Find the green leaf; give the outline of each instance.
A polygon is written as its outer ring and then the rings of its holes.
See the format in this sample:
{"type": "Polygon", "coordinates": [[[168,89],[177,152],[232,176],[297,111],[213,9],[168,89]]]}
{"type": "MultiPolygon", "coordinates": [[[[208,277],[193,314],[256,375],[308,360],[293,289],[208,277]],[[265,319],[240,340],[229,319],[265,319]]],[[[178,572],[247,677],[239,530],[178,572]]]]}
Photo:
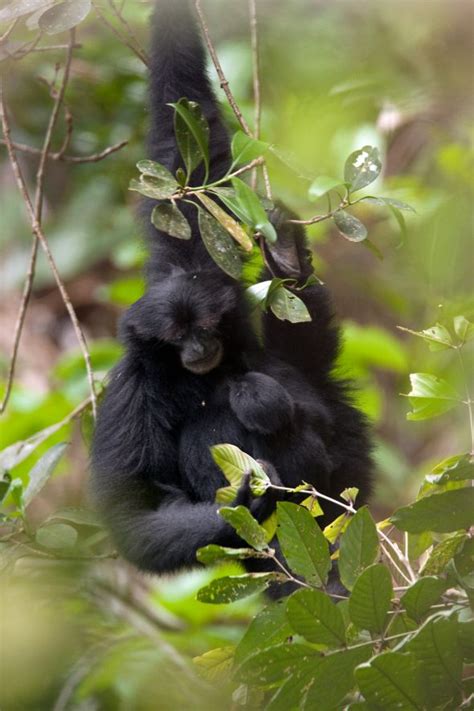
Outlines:
{"type": "Polygon", "coordinates": [[[366,647],[337,651],[324,657],[315,665],[307,686],[309,686],[303,706],[304,711],[332,711],[343,708],[342,701],[355,686],[354,670],[360,664],[367,660],[371,655],[372,649],[368,646],[366,647]]]}
{"type": "Polygon", "coordinates": [[[317,177],[312,183],[308,191],[308,197],[310,201],[315,201],[330,191],[336,188],[343,186],[343,182],[339,179],[323,175],[317,177]]]}
{"type": "Polygon", "coordinates": [[[244,216],[243,221],[250,225],[257,231],[261,232],[270,243],[276,242],[277,236],[275,229],[269,220],[259,198],[247,184],[238,178],[233,178],[232,183],[235,193],[235,198],[240,214],[244,216]]]}
{"type": "Polygon", "coordinates": [[[201,108],[198,103],[189,100],[185,98],[181,98],[178,102],[169,104],[175,109],[175,133],[178,146],[180,152],[188,174],[188,179],[199,164],[204,160],[205,170],[205,176],[204,185],[207,181],[209,170],[209,136],[210,134],[208,122],[202,113],[201,108]]]}
{"type": "Polygon", "coordinates": [[[234,508],[224,507],[218,510],[223,519],[235,529],[239,536],[257,550],[261,551],[267,548],[266,531],[259,525],[246,506],[238,506],[234,508]]]}
{"type": "Polygon", "coordinates": [[[9,491],[11,483],[11,478],[8,473],[4,473],[0,481],[0,503],[2,503],[6,497],[9,491]]]}
{"type": "Polygon", "coordinates": [[[349,601],[349,614],[352,621],[359,629],[368,630],[369,632],[382,634],[385,628],[387,617],[393,593],[392,583],[390,573],[386,565],[376,564],[369,567],[359,576],[354,585],[349,601]]]}
{"type": "Polygon", "coordinates": [[[171,174],[169,179],[160,178],[142,174],[139,179],[131,179],[129,186],[129,190],[137,192],[147,197],[158,200],[167,199],[171,198],[178,188],[178,184],[171,174]]]}
{"type": "Polygon", "coordinates": [[[151,160],[145,159],[137,162],[136,166],[140,173],[146,176],[156,178],[164,182],[168,182],[176,185],[176,180],[170,171],[166,167],[159,163],[151,160]]]}
{"type": "Polygon", "coordinates": [[[416,210],[409,204],[399,200],[392,198],[382,197],[368,196],[361,199],[364,200],[362,201],[381,206],[386,206],[394,208],[397,210],[408,211],[416,214],[416,210]]]}
{"type": "Polygon", "coordinates": [[[302,501],[301,500],[300,505],[306,508],[311,514],[313,518],[317,518],[324,515],[324,512],[316,496],[310,495],[302,501]]]}
{"type": "Polygon", "coordinates": [[[308,664],[312,666],[317,664],[321,658],[320,653],[306,645],[298,643],[286,643],[277,645],[248,657],[239,669],[239,677],[248,682],[260,685],[275,683],[287,678],[289,674],[300,671],[303,665],[308,664]]]}
{"type": "Polygon", "coordinates": [[[232,548],[219,546],[214,544],[209,545],[198,549],[196,557],[199,562],[205,565],[211,565],[222,560],[233,559],[244,559],[256,556],[255,550],[248,548],[232,548]]]}
{"type": "Polygon", "coordinates": [[[430,555],[422,570],[422,575],[434,575],[441,574],[455,555],[461,548],[466,538],[466,533],[463,531],[457,531],[435,546],[430,555]]]}
{"type": "Polygon", "coordinates": [[[403,709],[403,711],[423,711],[426,707],[426,700],[422,666],[417,661],[414,655],[395,652],[385,652],[373,658],[369,663],[361,665],[354,671],[360,690],[370,706],[377,710],[392,711],[396,709],[403,709]]]}
{"type": "Polygon", "coordinates": [[[153,210],[151,216],[151,222],[156,228],[170,235],[179,239],[187,240],[191,239],[192,234],[190,225],[186,218],[176,205],[172,203],[164,203],[156,206],[153,210]]]}
{"type": "Polygon", "coordinates": [[[463,315],[459,315],[454,318],[453,322],[454,330],[460,341],[462,345],[474,337],[474,324],[466,319],[463,315]]]}
{"type": "Polygon", "coordinates": [[[340,646],[346,643],[344,620],[341,612],[328,595],[318,590],[303,589],[296,592],[287,599],[287,616],[293,630],[310,642],[330,646],[340,646]]]}
{"type": "Polygon", "coordinates": [[[437,351],[454,347],[453,340],[448,330],[441,324],[438,323],[427,329],[418,332],[400,326],[399,329],[410,334],[421,338],[429,343],[430,350],[437,351]]]}
{"type": "Polygon", "coordinates": [[[450,457],[444,460],[434,467],[431,474],[426,476],[426,480],[432,484],[442,485],[449,482],[470,480],[474,478],[474,462],[470,454],[463,454],[450,457]]]}
{"type": "Polygon", "coordinates": [[[262,650],[267,649],[284,641],[291,636],[292,631],[287,619],[284,601],[278,601],[265,607],[262,611],[258,613],[251,623],[237,647],[235,654],[235,661],[236,665],[240,665],[250,656],[262,650]]]}
{"type": "Polygon", "coordinates": [[[455,618],[443,618],[429,619],[412,638],[403,646],[403,650],[411,653],[422,666],[424,682],[429,702],[426,708],[433,708],[442,706],[461,692],[462,665],[462,658],[458,640],[458,624],[455,618]]]}
{"type": "Polygon", "coordinates": [[[199,227],[202,239],[210,256],[221,269],[230,276],[237,280],[241,277],[242,264],[238,248],[233,240],[217,220],[204,210],[199,209],[199,227]]]}
{"type": "Polygon", "coordinates": [[[98,518],[97,514],[89,509],[73,507],[66,507],[53,512],[47,519],[48,522],[53,521],[60,520],[75,524],[76,525],[94,528],[102,528],[102,524],[98,518]]]}
{"type": "Polygon", "coordinates": [[[430,609],[440,598],[446,587],[446,582],[438,577],[426,576],[416,581],[404,594],[401,598],[401,604],[406,610],[409,616],[415,621],[420,622],[430,609]]]}
{"type": "Polygon", "coordinates": [[[274,315],[281,320],[286,320],[292,323],[303,323],[312,321],[311,316],[304,302],[297,296],[286,288],[281,286],[273,292],[269,298],[269,306],[274,315]]]}
{"type": "Polygon", "coordinates": [[[339,537],[346,529],[351,519],[350,513],[342,514],[324,528],[323,533],[325,537],[330,543],[334,544],[339,537]]]}
{"type": "Polygon", "coordinates": [[[460,403],[461,399],[455,389],[446,381],[433,375],[424,373],[410,373],[411,390],[407,395],[413,408],[413,412],[407,414],[407,419],[414,421],[428,419],[438,416],[450,410],[460,403]]]}
{"type": "Polygon", "coordinates": [[[87,16],[91,9],[91,0],[66,0],[51,7],[44,12],[39,19],[38,24],[39,28],[44,32],[51,35],[63,32],[72,29],[83,21],[87,16]]]}
{"type": "Polygon", "coordinates": [[[378,555],[379,549],[378,535],[375,524],[367,508],[362,506],[357,512],[349,523],[340,540],[339,561],[339,570],[342,582],[347,589],[351,590],[360,574],[368,567],[374,563],[378,555]]]}
{"type": "Polygon", "coordinates": [[[215,202],[213,200],[203,193],[197,193],[197,197],[205,207],[222,226],[240,245],[245,251],[250,252],[253,248],[253,242],[244,230],[241,225],[237,222],[215,202]]]}
{"type": "Polygon", "coordinates": [[[30,471],[28,479],[28,483],[23,495],[23,502],[25,507],[29,505],[44,486],[50,478],[63,455],[67,445],[66,443],[61,443],[54,446],[45,453],[30,471]]]}
{"type": "Polygon", "coordinates": [[[264,155],[269,148],[269,144],[251,137],[239,130],[233,137],[231,147],[233,161],[233,165],[236,165],[248,163],[259,157],[264,155]]]}
{"type": "Polygon", "coordinates": [[[340,493],[340,497],[345,501],[351,505],[355,504],[357,497],[359,493],[359,489],[356,487],[349,487],[345,489],[340,493]]]}
{"type": "Polygon", "coordinates": [[[355,242],[360,242],[366,239],[368,235],[367,229],[361,221],[346,211],[341,209],[336,211],[333,216],[333,220],[337,228],[342,235],[344,237],[350,241],[355,242]]]}
{"type": "Polygon", "coordinates": [[[51,524],[48,524],[39,528],[36,533],[36,542],[42,547],[55,550],[64,550],[73,548],[77,542],[78,534],[75,528],[66,524],[60,523],[55,523],[51,524]]]}
{"type": "Polygon", "coordinates": [[[268,479],[262,467],[256,460],[233,444],[220,444],[210,447],[211,455],[214,461],[224,474],[229,483],[236,486],[240,485],[243,475],[247,473],[253,473],[258,474],[259,478],[263,478],[268,479]]]}
{"type": "Polygon", "coordinates": [[[344,173],[344,181],[350,184],[351,193],[357,191],[367,186],[376,180],[380,173],[382,166],[378,149],[367,145],[361,149],[353,152],[348,158],[345,164],[344,173]]]}
{"type": "Polygon", "coordinates": [[[390,520],[401,530],[411,533],[420,533],[424,531],[431,531],[441,533],[447,533],[469,528],[474,522],[474,487],[464,487],[463,488],[444,492],[425,497],[408,506],[400,508],[392,515],[390,520]]]}
{"type": "Polygon", "coordinates": [[[145,292],[145,286],[143,278],[141,277],[132,277],[123,279],[119,279],[101,288],[100,296],[113,303],[122,306],[129,306],[142,297],[145,292]]]}
{"type": "Polygon", "coordinates": [[[236,576],[229,576],[220,578],[213,581],[208,585],[198,591],[197,595],[197,599],[201,602],[212,604],[230,603],[263,591],[273,582],[285,582],[279,574],[273,573],[255,573],[236,576]]]}
{"type": "Polygon", "coordinates": [[[227,647],[217,648],[209,651],[200,656],[193,658],[193,662],[198,669],[201,676],[209,682],[220,682],[228,676],[232,668],[235,646],[225,646],[227,647]]]}
{"type": "Polygon", "coordinates": [[[324,537],[319,527],[309,512],[305,508],[292,503],[284,502],[278,502],[277,507],[278,525],[277,534],[284,556],[293,572],[304,577],[308,583],[318,586],[325,585],[331,565],[328,542],[324,537]]]}
{"type": "Polygon", "coordinates": [[[29,14],[43,7],[47,7],[51,4],[51,0],[17,0],[10,3],[0,9],[0,22],[9,22],[24,15],[29,14]]]}

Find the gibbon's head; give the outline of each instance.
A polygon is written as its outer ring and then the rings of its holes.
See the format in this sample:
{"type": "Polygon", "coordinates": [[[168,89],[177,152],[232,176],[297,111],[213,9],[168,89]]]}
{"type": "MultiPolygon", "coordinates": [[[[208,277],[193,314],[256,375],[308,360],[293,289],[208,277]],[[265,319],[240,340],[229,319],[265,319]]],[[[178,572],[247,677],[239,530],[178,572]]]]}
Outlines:
{"type": "Polygon", "coordinates": [[[238,321],[231,316],[238,304],[238,290],[224,274],[220,274],[216,271],[176,272],[148,288],[146,295],[130,308],[128,323],[141,339],[158,341],[162,345],[171,346],[178,354],[182,366],[192,373],[200,375],[208,373],[220,365],[225,353],[225,344],[233,323],[238,321]]]}

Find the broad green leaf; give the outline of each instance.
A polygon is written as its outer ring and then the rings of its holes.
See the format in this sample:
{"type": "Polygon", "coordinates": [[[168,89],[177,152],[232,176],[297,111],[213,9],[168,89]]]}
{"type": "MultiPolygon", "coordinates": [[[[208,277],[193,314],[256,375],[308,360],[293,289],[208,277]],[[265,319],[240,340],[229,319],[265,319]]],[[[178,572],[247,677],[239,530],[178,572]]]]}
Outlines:
{"type": "Polygon", "coordinates": [[[171,198],[178,188],[178,184],[171,174],[169,179],[155,177],[148,175],[142,174],[139,179],[133,179],[130,181],[129,190],[137,192],[147,197],[158,200],[167,199],[171,198]]]}
{"type": "Polygon", "coordinates": [[[453,387],[446,381],[433,375],[424,373],[410,373],[411,390],[407,395],[413,408],[413,412],[407,414],[407,420],[420,420],[433,418],[446,412],[455,407],[461,402],[461,398],[453,387]]]}
{"type": "Polygon", "coordinates": [[[310,201],[315,201],[330,191],[344,185],[341,179],[336,179],[332,177],[322,175],[317,177],[312,183],[308,191],[308,197],[310,201]]]}
{"type": "Polygon", "coordinates": [[[238,491],[238,487],[234,485],[223,487],[219,488],[216,492],[215,502],[220,504],[227,505],[231,505],[235,499],[237,495],[238,491]]]}
{"type": "Polygon", "coordinates": [[[44,32],[51,35],[63,32],[71,29],[81,23],[87,16],[91,9],[91,0],[66,0],[51,7],[44,12],[39,19],[38,24],[39,28],[44,32]]]}
{"type": "Polygon", "coordinates": [[[205,178],[204,183],[207,182],[209,171],[209,137],[210,133],[208,123],[202,112],[201,108],[198,103],[182,98],[176,103],[168,104],[175,109],[175,132],[177,143],[187,171],[189,180],[194,170],[203,160],[205,167],[205,178]]]}
{"type": "Polygon", "coordinates": [[[426,576],[419,579],[405,592],[401,599],[401,604],[406,610],[409,616],[419,623],[428,612],[433,604],[437,603],[446,588],[446,582],[442,579],[430,576],[426,576]]]}
{"type": "Polygon", "coordinates": [[[287,619],[284,601],[278,601],[265,607],[262,611],[258,613],[251,623],[237,647],[235,654],[235,664],[240,665],[249,657],[262,650],[267,649],[284,641],[291,636],[292,631],[287,619]]]}
{"type": "Polygon", "coordinates": [[[468,663],[474,663],[474,618],[464,620],[461,618],[462,612],[459,617],[458,631],[458,635],[460,647],[463,657],[468,663]]]}
{"type": "Polygon", "coordinates": [[[424,552],[433,545],[433,535],[429,532],[424,532],[420,534],[407,534],[408,540],[408,556],[410,561],[417,561],[424,552]]]}
{"type": "Polygon", "coordinates": [[[346,513],[342,514],[324,528],[323,533],[325,537],[330,543],[334,544],[342,533],[345,531],[351,519],[350,515],[346,513]]]}
{"type": "Polygon", "coordinates": [[[260,200],[253,190],[244,182],[238,178],[233,178],[232,183],[235,193],[235,199],[241,214],[245,216],[244,222],[250,225],[257,231],[261,232],[270,243],[276,242],[277,236],[275,229],[269,220],[260,200]]]}
{"type": "Polygon", "coordinates": [[[368,235],[367,229],[361,221],[346,211],[342,209],[336,211],[333,216],[334,222],[341,235],[350,241],[355,242],[360,242],[366,239],[368,235]]]}
{"type": "Polygon", "coordinates": [[[390,573],[386,565],[376,564],[369,567],[359,576],[354,585],[349,601],[349,613],[351,620],[359,629],[368,630],[369,632],[382,634],[385,628],[387,617],[393,593],[392,583],[390,573]]]}
{"type": "Polygon", "coordinates": [[[319,527],[307,509],[296,504],[285,502],[278,502],[277,507],[278,522],[277,535],[285,558],[293,572],[304,577],[308,583],[318,586],[325,585],[331,565],[328,542],[324,537],[319,527]]]}
{"type": "Polygon", "coordinates": [[[214,544],[209,545],[198,549],[196,557],[199,562],[205,565],[211,565],[222,560],[233,559],[245,559],[251,557],[255,557],[256,554],[254,550],[249,548],[232,548],[219,546],[214,544]]]}
{"type": "Polygon", "coordinates": [[[399,329],[410,334],[421,338],[428,343],[431,351],[437,351],[452,348],[454,347],[453,340],[448,330],[441,324],[438,323],[427,329],[418,332],[400,326],[399,329]]]}
{"type": "Polygon", "coordinates": [[[466,531],[457,531],[436,545],[433,549],[429,557],[422,570],[422,575],[437,575],[442,573],[458,551],[460,550],[466,539],[466,531]]]}
{"type": "Polygon", "coordinates": [[[66,443],[61,443],[54,446],[44,454],[31,470],[28,477],[28,483],[23,495],[23,502],[25,507],[29,505],[44,486],[50,478],[63,455],[67,445],[66,443]]]}
{"type": "Polygon", "coordinates": [[[328,595],[319,590],[302,589],[296,592],[287,599],[287,616],[293,630],[310,642],[330,646],[340,646],[346,644],[345,626],[341,612],[328,595]]]}
{"type": "Polygon", "coordinates": [[[420,629],[402,648],[413,655],[422,666],[425,686],[429,701],[428,708],[442,706],[461,692],[462,665],[462,657],[458,639],[458,624],[456,619],[439,617],[427,621],[420,629]]]}
{"type": "Polygon", "coordinates": [[[240,485],[243,475],[247,473],[256,473],[259,477],[268,480],[268,478],[260,464],[256,460],[233,444],[221,444],[210,447],[211,455],[214,461],[224,474],[229,483],[236,486],[240,485]]]}
{"type": "Polygon", "coordinates": [[[378,710],[391,711],[398,709],[405,711],[422,711],[426,709],[425,685],[422,665],[418,663],[414,655],[395,652],[385,652],[373,658],[369,663],[359,666],[355,671],[355,676],[361,692],[369,704],[378,710]]]}
{"type": "Polygon", "coordinates": [[[451,490],[425,497],[408,506],[398,509],[391,517],[391,521],[401,530],[411,533],[420,533],[426,531],[431,531],[441,533],[448,533],[468,528],[474,524],[474,487],[464,487],[460,489],[451,490]]]}
{"type": "Polygon", "coordinates": [[[32,13],[41,8],[46,8],[51,5],[51,0],[15,0],[0,9],[0,22],[9,22],[24,15],[32,13]]]}
{"type": "Polygon", "coordinates": [[[307,645],[299,643],[282,643],[252,655],[246,659],[239,670],[239,677],[247,682],[261,685],[275,683],[285,679],[291,674],[300,671],[305,663],[312,666],[317,664],[321,658],[320,653],[307,645]]]}
{"type": "Polygon", "coordinates": [[[367,145],[361,149],[353,152],[348,158],[345,164],[344,173],[344,181],[350,184],[351,193],[357,191],[367,186],[376,180],[380,173],[382,166],[378,149],[367,145]]]}
{"type": "Polygon", "coordinates": [[[102,524],[95,512],[84,508],[70,507],[66,507],[53,512],[48,518],[47,522],[60,520],[77,525],[95,528],[102,528],[102,524]]]}
{"type": "Polygon", "coordinates": [[[308,689],[303,706],[304,711],[332,711],[343,708],[342,702],[345,697],[356,685],[354,674],[355,668],[369,658],[372,652],[371,647],[363,647],[338,651],[321,658],[319,662],[314,666],[314,670],[307,685],[308,689]]]}
{"type": "Polygon", "coordinates": [[[250,252],[253,248],[253,242],[244,230],[241,225],[237,222],[215,202],[213,200],[203,193],[197,193],[197,197],[205,207],[222,226],[240,245],[245,251],[250,252]]]}
{"type": "Polygon", "coordinates": [[[212,604],[230,603],[263,591],[273,582],[284,582],[281,575],[274,573],[254,573],[237,576],[229,576],[220,578],[213,581],[208,585],[198,591],[197,595],[197,599],[201,602],[212,604]]]}
{"type": "Polygon", "coordinates": [[[60,523],[54,523],[45,525],[39,528],[36,533],[36,540],[38,544],[45,548],[56,550],[69,549],[74,547],[78,538],[78,534],[75,528],[66,524],[60,523]]]}
{"type": "Polygon", "coordinates": [[[239,130],[233,137],[231,147],[233,161],[233,165],[236,165],[248,163],[257,158],[264,155],[269,148],[269,144],[251,137],[239,130]]]}
{"type": "Polygon", "coordinates": [[[470,454],[464,454],[447,458],[434,467],[431,474],[426,476],[426,479],[429,483],[442,485],[449,482],[470,480],[474,478],[474,461],[470,454]]]}
{"type": "Polygon", "coordinates": [[[277,690],[265,707],[265,711],[287,711],[299,708],[305,694],[307,688],[308,682],[312,675],[312,670],[305,668],[304,673],[297,673],[291,674],[277,690]]]}
{"type": "Polygon", "coordinates": [[[286,320],[292,323],[303,323],[312,321],[311,316],[304,302],[297,296],[281,285],[280,287],[273,292],[269,298],[269,306],[274,315],[281,320],[286,320]]]}
{"type": "Polygon", "coordinates": [[[237,280],[240,278],[242,267],[241,259],[238,248],[233,240],[228,233],[212,215],[200,208],[199,213],[199,227],[202,239],[210,256],[222,270],[230,276],[237,280]]]}
{"type": "Polygon", "coordinates": [[[459,339],[462,344],[474,338],[474,324],[466,319],[463,315],[459,315],[454,318],[453,323],[455,332],[459,339]]]}
{"type": "Polygon", "coordinates": [[[358,510],[349,523],[340,540],[339,563],[339,569],[341,580],[345,587],[351,590],[360,574],[368,567],[375,562],[379,552],[379,541],[376,526],[366,506],[358,510]]]}
{"type": "Polygon", "coordinates": [[[140,173],[146,176],[156,178],[164,182],[175,184],[176,180],[170,171],[166,167],[159,163],[151,160],[146,159],[138,162],[136,166],[140,173]]]}
{"type": "Polygon", "coordinates": [[[191,239],[192,234],[190,224],[177,206],[172,203],[163,203],[156,206],[153,210],[151,216],[151,222],[156,228],[170,235],[179,239],[187,240],[191,239]]]}
{"type": "Polygon", "coordinates": [[[232,668],[235,646],[227,646],[225,647],[213,649],[200,656],[193,658],[193,662],[196,666],[201,676],[209,682],[221,682],[229,675],[232,668]]]}
{"type": "Polygon", "coordinates": [[[264,550],[267,546],[266,533],[264,529],[260,526],[256,520],[245,506],[238,506],[234,508],[224,507],[219,510],[221,517],[234,528],[240,537],[257,550],[264,550]]]}

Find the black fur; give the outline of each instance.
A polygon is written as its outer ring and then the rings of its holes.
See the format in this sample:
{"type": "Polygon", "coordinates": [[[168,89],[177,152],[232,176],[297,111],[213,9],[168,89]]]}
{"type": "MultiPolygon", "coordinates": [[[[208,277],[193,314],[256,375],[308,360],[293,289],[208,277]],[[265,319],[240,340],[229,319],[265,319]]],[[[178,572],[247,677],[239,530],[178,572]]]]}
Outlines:
{"type": "MultiPolygon", "coordinates": [[[[214,444],[231,442],[261,461],[272,481],[294,487],[304,480],[335,497],[348,485],[359,486],[361,503],[369,495],[371,472],[370,447],[364,417],[351,405],[345,386],[330,375],[338,349],[338,331],[334,324],[328,294],[323,286],[313,285],[299,293],[312,315],[311,323],[292,325],[268,313],[264,318],[264,348],[259,345],[250,327],[246,302],[241,287],[217,269],[204,250],[195,221],[194,208],[189,205],[188,216],[193,222],[193,237],[187,244],[152,229],[147,293],[124,316],[120,329],[127,353],[114,371],[100,410],[93,447],[93,486],[95,498],[121,553],[141,569],[161,574],[196,564],[196,549],[207,544],[243,545],[219,515],[215,499],[216,490],[228,483],[211,458],[209,447],[214,444]],[[183,367],[183,354],[191,341],[199,344],[203,328],[223,349],[219,366],[198,375],[183,367]]],[[[212,170],[216,177],[226,172],[230,145],[204,70],[205,57],[192,15],[185,1],[159,2],[154,22],[155,32],[151,70],[151,124],[150,157],[175,170],[180,164],[173,133],[173,111],[165,104],[185,96],[200,103],[211,126],[212,170]]],[[[277,273],[298,275],[302,283],[312,270],[303,230],[285,222],[285,213],[277,210],[272,217],[278,231],[280,250],[275,259],[268,255],[277,273]]],[[[253,499],[245,477],[235,502],[247,505],[261,522],[276,505],[274,493],[253,499]]],[[[333,519],[341,510],[325,505],[326,520],[333,519]]],[[[152,204],[148,200],[143,211],[148,215],[152,204]]]]}

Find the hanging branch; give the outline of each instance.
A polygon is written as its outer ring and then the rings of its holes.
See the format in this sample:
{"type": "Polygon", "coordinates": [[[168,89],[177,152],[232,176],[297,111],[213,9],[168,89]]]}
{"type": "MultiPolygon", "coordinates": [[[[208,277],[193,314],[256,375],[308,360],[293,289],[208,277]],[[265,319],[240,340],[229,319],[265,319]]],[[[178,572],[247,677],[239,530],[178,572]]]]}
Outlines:
{"type": "MultiPolygon", "coordinates": [[[[85,156],[78,156],[66,155],[62,153],[62,149],[56,152],[48,152],[47,155],[48,160],[77,164],[82,164],[99,162],[114,153],[120,150],[128,144],[128,140],[124,140],[99,152],[85,156]]],[[[42,155],[42,150],[22,143],[12,142],[12,146],[16,151],[34,155],[42,155]]],[[[5,139],[0,139],[0,144],[6,145],[5,139]]]]}
{"type": "Polygon", "coordinates": [[[39,243],[45,254],[73,327],[84,358],[91,395],[93,412],[95,417],[97,404],[90,356],[85,337],[73,306],[58,270],[53,256],[41,225],[44,189],[45,166],[54,131],[62,105],[70,71],[74,41],[74,30],[71,30],[66,63],[60,88],[57,93],[46,133],[36,176],[36,190],[34,204],[31,199],[11,139],[11,131],[3,89],[3,84],[0,80],[0,113],[5,143],[16,182],[30,218],[34,239],[27,276],[15,329],[14,342],[7,382],[6,393],[0,408],[3,413],[10,396],[20,340],[33,283],[39,243]]]}
{"type": "Polygon", "coordinates": [[[97,3],[94,3],[94,8],[96,13],[103,25],[109,29],[114,35],[138,57],[142,61],[145,66],[149,67],[149,58],[141,47],[134,42],[134,35],[129,39],[122,34],[107,18],[97,3]]]}

